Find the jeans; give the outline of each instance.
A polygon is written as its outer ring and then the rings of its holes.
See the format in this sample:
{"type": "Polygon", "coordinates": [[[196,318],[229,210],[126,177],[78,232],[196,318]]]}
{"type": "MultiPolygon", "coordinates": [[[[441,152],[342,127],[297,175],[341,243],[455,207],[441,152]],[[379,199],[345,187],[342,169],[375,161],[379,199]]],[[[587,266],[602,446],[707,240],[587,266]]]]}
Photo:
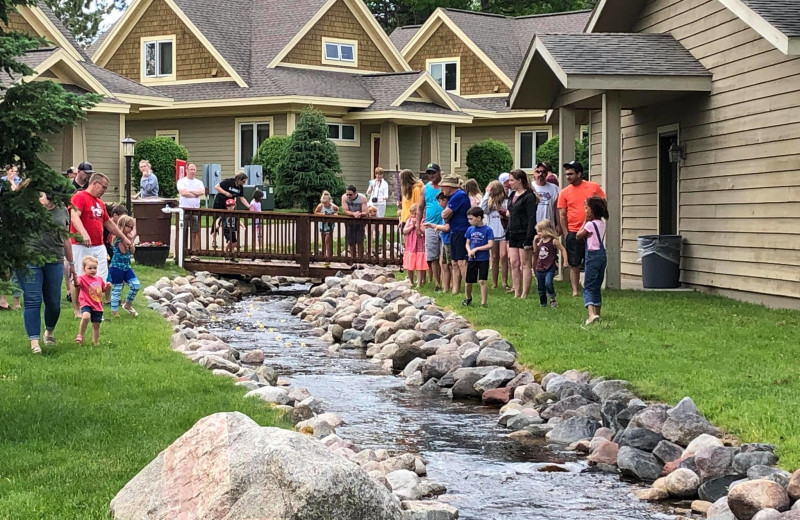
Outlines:
{"type": "Polygon", "coordinates": [[[23,290],[24,302],[23,320],[26,331],[30,340],[39,339],[41,332],[41,306],[43,302],[45,307],[44,316],[45,327],[47,331],[53,331],[58,321],[61,310],[61,289],[63,281],[64,267],[63,261],[55,263],[48,263],[42,266],[29,266],[29,272],[19,272],[17,275],[23,290]]]}
{"type": "Polygon", "coordinates": [[[599,307],[602,305],[601,289],[604,278],[607,261],[606,251],[603,249],[593,251],[587,249],[585,260],[584,285],[583,295],[585,306],[593,305],[599,307]]]}
{"type": "Polygon", "coordinates": [[[555,300],[555,291],[553,282],[556,271],[556,266],[554,265],[545,271],[535,271],[538,292],[540,299],[540,304],[543,306],[547,304],[547,296],[549,295],[552,300],[555,300]]]}

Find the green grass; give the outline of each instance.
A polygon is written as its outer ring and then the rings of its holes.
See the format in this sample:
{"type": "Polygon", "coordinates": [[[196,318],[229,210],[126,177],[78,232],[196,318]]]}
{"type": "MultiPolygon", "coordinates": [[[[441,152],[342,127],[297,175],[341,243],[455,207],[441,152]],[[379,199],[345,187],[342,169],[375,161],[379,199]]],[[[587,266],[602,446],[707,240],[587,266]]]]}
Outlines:
{"type": "MultiPolygon", "coordinates": [[[[101,347],[79,346],[72,343],[78,326],[66,301],[56,331],[57,347],[44,347],[44,356],[32,356],[22,322],[21,311],[0,313],[0,482],[0,519],[108,519],[108,503],[121,488],[159,453],[203,417],[219,411],[241,411],[263,425],[290,426],[260,401],[242,399],[245,389],[234,387],[230,379],[217,377],[169,349],[171,326],[156,313],[147,309],[143,296],[137,298],[140,316],[106,320],[101,329],[101,347]]],[[[145,286],[172,272],[137,266],[137,274],[145,286]]]]}
{"type": "Polygon", "coordinates": [[[497,329],[516,346],[521,363],[538,370],[562,372],[574,368],[588,370],[595,375],[629,380],[638,394],[646,398],[673,403],[685,396],[691,396],[708,419],[746,442],[768,442],[778,445],[782,467],[795,470],[800,464],[800,365],[797,361],[800,324],[800,311],[771,310],[764,307],[694,292],[604,291],[603,323],[588,327],[581,326],[586,317],[581,298],[571,298],[568,282],[557,283],[559,308],[540,308],[534,280],[532,299],[520,302],[498,290],[490,290],[488,308],[460,306],[464,295],[434,295],[430,284],[422,292],[436,298],[437,302],[460,313],[477,327],[497,329]]]}

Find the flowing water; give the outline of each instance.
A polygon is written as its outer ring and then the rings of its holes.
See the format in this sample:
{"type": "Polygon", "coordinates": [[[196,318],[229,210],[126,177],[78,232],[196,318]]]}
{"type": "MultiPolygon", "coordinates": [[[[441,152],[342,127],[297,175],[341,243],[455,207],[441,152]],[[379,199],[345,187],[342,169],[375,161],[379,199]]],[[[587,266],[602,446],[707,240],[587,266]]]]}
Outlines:
{"type": "Polygon", "coordinates": [[[293,298],[271,296],[243,301],[227,311],[223,320],[211,323],[211,330],[240,351],[258,348],[264,351],[267,365],[272,366],[295,386],[304,387],[324,402],[326,411],[336,413],[347,422],[336,430],[339,435],[353,441],[361,449],[369,448],[421,454],[427,463],[428,477],[447,485],[448,493],[440,498],[460,509],[460,518],[470,520],[551,520],[613,520],[673,519],[668,508],[640,502],[630,494],[634,487],[613,475],[585,472],[586,463],[567,452],[560,452],[541,444],[507,438],[510,431],[497,425],[498,408],[480,406],[475,403],[453,402],[445,395],[429,395],[405,386],[402,379],[382,370],[357,351],[345,351],[341,354],[329,354],[326,344],[311,334],[309,325],[290,314],[293,298]],[[564,472],[538,471],[555,463],[568,470],[564,472]]]}

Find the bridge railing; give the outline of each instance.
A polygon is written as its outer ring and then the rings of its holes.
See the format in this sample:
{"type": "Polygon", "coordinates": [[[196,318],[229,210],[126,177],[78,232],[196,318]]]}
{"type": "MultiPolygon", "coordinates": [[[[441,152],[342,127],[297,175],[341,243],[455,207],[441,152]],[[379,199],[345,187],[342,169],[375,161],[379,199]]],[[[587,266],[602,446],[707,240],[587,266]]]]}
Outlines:
{"type": "Polygon", "coordinates": [[[241,260],[278,260],[295,262],[306,268],[311,263],[329,263],[336,262],[350,264],[401,265],[403,236],[396,219],[388,218],[355,218],[343,216],[328,216],[299,213],[232,211],[208,209],[185,209],[184,214],[184,258],[201,257],[241,260]]]}

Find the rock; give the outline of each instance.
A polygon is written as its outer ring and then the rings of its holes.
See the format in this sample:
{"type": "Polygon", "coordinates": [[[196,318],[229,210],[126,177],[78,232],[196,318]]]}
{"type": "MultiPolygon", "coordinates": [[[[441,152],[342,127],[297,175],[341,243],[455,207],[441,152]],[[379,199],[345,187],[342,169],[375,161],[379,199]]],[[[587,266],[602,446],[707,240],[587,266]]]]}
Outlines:
{"type": "Polygon", "coordinates": [[[249,350],[251,351],[242,352],[240,356],[240,360],[242,363],[253,364],[263,364],[265,357],[264,352],[260,350],[249,350]]]}
{"type": "Polygon", "coordinates": [[[271,367],[265,366],[261,366],[256,369],[256,374],[271,385],[274,386],[277,384],[278,376],[277,371],[271,367]]]}
{"type": "Polygon", "coordinates": [[[401,520],[401,512],[390,492],[377,484],[357,465],[331,453],[325,446],[303,435],[277,428],[262,427],[240,412],[214,414],[202,419],[191,429],[163,451],[122,489],[111,502],[111,515],[117,519],[161,518],[268,518],[278,520],[313,518],[317,520],[339,520],[345,518],[357,518],[365,520],[401,520]]]}
{"type": "Polygon", "coordinates": [[[519,414],[508,419],[507,424],[508,428],[515,431],[526,429],[531,426],[540,425],[543,423],[542,419],[535,413],[531,414],[527,413],[519,413],[519,414]]]}
{"type": "Polygon", "coordinates": [[[723,496],[715,501],[709,508],[706,514],[708,520],[737,520],[729,508],[727,501],[727,497],[723,496]]]}
{"type": "Polygon", "coordinates": [[[668,405],[653,405],[645,408],[637,412],[631,419],[628,427],[646,428],[660,435],[667,417],[668,405]]]}
{"type": "Polygon", "coordinates": [[[546,437],[548,441],[561,444],[569,444],[584,439],[591,439],[595,432],[600,426],[598,422],[592,419],[583,417],[575,417],[566,420],[555,425],[546,437]]]}
{"type": "Polygon", "coordinates": [[[611,395],[617,391],[627,389],[629,384],[628,381],[622,380],[610,380],[604,381],[598,383],[592,387],[592,391],[596,394],[601,401],[605,401],[611,395]]]}
{"type": "Polygon", "coordinates": [[[456,520],[459,516],[456,508],[448,504],[434,501],[413,501],[409,500],[402,502],[403,512],[403,520],[456,520]]]}
{"type": "Polygon", "coordinates": [[[532,384],[536,384],[534,377],[530,372],[526,371],[520,373],[508,383],[508,386],[517,387],[532,384]]]}
{"type": "Polygon", "coordinates": [[[724,447],[724,443],[717,437],[707,434],[702,434],[690,442],[685,449],[682,454],[683,457],[691,456],[705,448],[714,447],[724,447]]]}
{"type": "Polygon", "coordinates": [[[600,427],[595,433],[594,438],[602,438],[608,440],[612,440],[614,436],[614,431],[609,428],[605,427],[600,427]]]}
{"type": "Polygon", "coordinates": [[[782,516],[781,512],[774,509],[768,508],[769,509],[764,509],[760,511],[755,515],[754,515],[752,520],[780,520],[782,516]]]}
{"type": "Polygon", "coordinates": [[[500,366],[505,368],[509,368],[513,366],[516,359],[514,355],[508,352],[504,352],[496,349],[487,347],[482,350],[477,358],[476,363],[477,366],[500,366]]]}
{"type": "Polygon", "coordinates": [[[694,500],[691,504],[691,510],[696,513],[702,514],[706,514],[713,503],[707,501],[701,500],[694,500]]]}
{"type": "Polygon", "coordinates": [[[501,337],[501,335],[498,331],[491,329],[483,329],[476,332],[476,336],[479,341],[493,340],[501,337]]]}
{"type": "Polygon", "coordinates": [[[519,415],[520,415],[520,410],[516,409],[511,409],[502,411],[500,416],[498,420],[498,424],[502,426],[507,426],[509,420],[519,415]]]}
{"type": "Polygon", "coordinates": [[[515,354],[515,350],[512,344],[507,341],[503,339],[496,339],[481,343],[482,348],[492,348],[492,349],[510,353],[515,354]]]}
{"type": "Polygon", "coordinates": [[[787,471],[776,468],[763,465],[754,465],[749,468],[747,472],[747,477],[751,480],[764,479],[771,480],[779,484],[786,489],[789,485],[792,474],[787,471]]]}
{"type": "Polygon", "coordinates": [[[786,490],[778,484],[769,480],[762,479],[744,482],[731,489],[728,495],[728,506],[738,520],[750,520],[762,509],[770,508],[782,511],[789,509],[790,500],[786,490]]]}
{"type": "Polygon", "coordinates": [[[601,404],[601,413],[603,426],[611,428],[617,431],[623,430],[624,428],[617,420],[618,415],[628,407],[624,402],[619,400],[607,399],[601,404]]]}
{"type": "Polygon", "coordinates": [[[603,440],[593,451],[588,458],[589,463],[598,464],[616,465],[618,456],[619,446],[614,442],[603,440]]]}
{"type": "Polygon", "coordinates": [[[653,481],[659,478],[662,472],[662,466],[652,454],[635,448],[627,447],[621,447],[618,454],[617,463],[623,474],[635,477],[644,481],[653,481]]]}
{"type": "Polygon", "coordinates": [[[401,371],[412,361],[423,356],[421,349],[413,344],[398,344],[398,349],[394,356],[392,356],[392,365],[394,371],[401,371]]]}
{"type": "Polygon", "coordinates": [[[455,382],[450,392],[452,399],[461,399],[480,398],[482,393],[477,391],[474,387],[475,384],[489,373],[493,369],[490,367],[477,367],[473,368],[462,368],[455,370],[453,375],[455,382]]]}
{"type": "MultiPolygon", "coordinates": [[[[406,378],[404,382],[406,386],[423,386],[425,381],[421,372],[417,371],[411,375],[406,378]]],[[[434,379],[429,380],[433,381],[434,379]]]]}
{"type": "Polygon", "coordinates": [[[541,415],[544,419],[548,420],[555,417],[560,417],[568,410],[574,410],[589,404],[592,402],[579,395],[575,395],[556,402],[544,410],[541,415]]]}
{"type": "Polygon", "coordinates": [[[789,483],[787,487],[787,490],[792,501],[800,500],[800,470],[796,470],[792,475],[789,483]]]}
{"type": "MultiPolygon", "coordinates": [[[[514,399],[519,399],[524,402],[533,401],[536,397],[544,392],[543,388],[539,384],[535,383],[530,383],[515,389],[514,399]]],[[[511,385],[511,382],[508,384],[511,385]]]]}
{"type": "Polygon", "coordinates": [[[690,498],[695,496],[700,484],[700,478],[693,472],[687,469],[679,469],[669,474],[666,478],[666,488],[670,495],[681,498],[690,498]]]}
{"type": "Polygon", "coordinates": [[[699,498],[712,503],[727,495],[729,486],[741,477],[734,475],[727,475],[725,476],[716,478],[703,483],[698,490],[698,494],[699,498]]]}
{"type": "Polygon", "coordinates": [[[484,405],[505,405],[513,398],[514,387],[504,387],[486,391],[482,395],[482,401],[484,405]]]}
{"type": "Polygon", "coordinates": [[[476,382],[474,385],[475,390],[481,394],[487,391],[501,387],[513,378],[515,374],[513,370],[502,368],[495,368],[485,376],[476,382]]]}
{"type": "Polygon", "coordinates": [[[386,474],[386,479],[392,492],[400,498],[404,500],[415,500],[421,498],[417,493],[416,489],[420,482],[420,478],[415,472],[405,469],[400,469],[386,474]]]}
{"type": "Polygon", "coordinates": [[[321,400],[317,398],[312,396],[305,399],[300,402],[297,406],[305,406],[309,408],[313,413],[318,415],[324,413],[324,408],[323,404],[321,400]]]}
{"type": "Polygon", "coordinates": [[[676,444],[666,440],[661,440],[653,451],[653,453],[661,462],[665,464],[681,458],[683,452],[683,448],[676,444]]]}
{"type": "Polygon", "coordinates": [[[696,437],[703,434],[707,434],[716,436],[721,432],[703,417],[695,414],[671,415],[666,420],[662,429],[662,435],[666,438],[680,445],[687,445],[696,437]]]}
{"type": "Polygon", "coordinates": [[[777,464],[778,458],[775,454],[770,451],[756,451],[754,452],[737,453],[733,458],[733,468],[737,474],[746,474],[751,467],[759,465],[770,466],[777,464]]]}
{"type": "Polygon", "coordinates": [[[415,359],[408,363],[401,373],[403,377],[407,377],[416,372],[420,369],[421,365],[425,362],[425,359],[420,357],[415,359]]]}
{"type": "Polygon", "coordinates": [[[452,369],[456,368],[460,368],[462,364],[461,357],[457,352],[451,352],[440,355],[438,354],[428,358],[420,368],[423,377],[426,381],[432,378],[440,379],[452,369]]]}
{"type": "Polygon", "coordinates": [[[664,500],[668,498],[669,496],[668,492],[662,489],[651,487],[652,488],[641,489],[637,489],[633,491],[634,496],[636,496],[639,500],[652,502],[664,500]]]}
{"type": "Polygon", "coordinates": [[[244,397],[246,398],[255,397],[263,400],[267,402],[282,405],[288,405],[294,401],[288,396],[288,393],[285,389],[277,387],[267,386],[247,393],[244,397]]]}
{"type": "Polygon", "coordinates": [[[437,381],[437,386],[444,388],[450,388],[455,384],[455,380],[453,376],[455,370],[452,369],[440,379],[437,381]]]}
{"type": "Polygon", "coordinates": [[[737,473],[732,469],[733,456],[737,453],[735,448],[723,447],[709,447],[702,450],[695,454],[694,458],[695,464],[703,481],[709,480],[729,474],[733,474],[737,473]]]}
{"type": "Polygon", "coordinates": [[[648,452],[652,452],[660,442],[664,440],[661,435],[646,428],[632,428],[629,426],[623,433],[619,441],[619,447],[628,446],[648,452]]]}
{"type": "Polygon", "coordinates": [[[459,334],[453,337],[451,340],[459,346],[465,343],[470,343],[479,344],[480,340],[477,335],[474,331],[467,331],[459,334]]]}

